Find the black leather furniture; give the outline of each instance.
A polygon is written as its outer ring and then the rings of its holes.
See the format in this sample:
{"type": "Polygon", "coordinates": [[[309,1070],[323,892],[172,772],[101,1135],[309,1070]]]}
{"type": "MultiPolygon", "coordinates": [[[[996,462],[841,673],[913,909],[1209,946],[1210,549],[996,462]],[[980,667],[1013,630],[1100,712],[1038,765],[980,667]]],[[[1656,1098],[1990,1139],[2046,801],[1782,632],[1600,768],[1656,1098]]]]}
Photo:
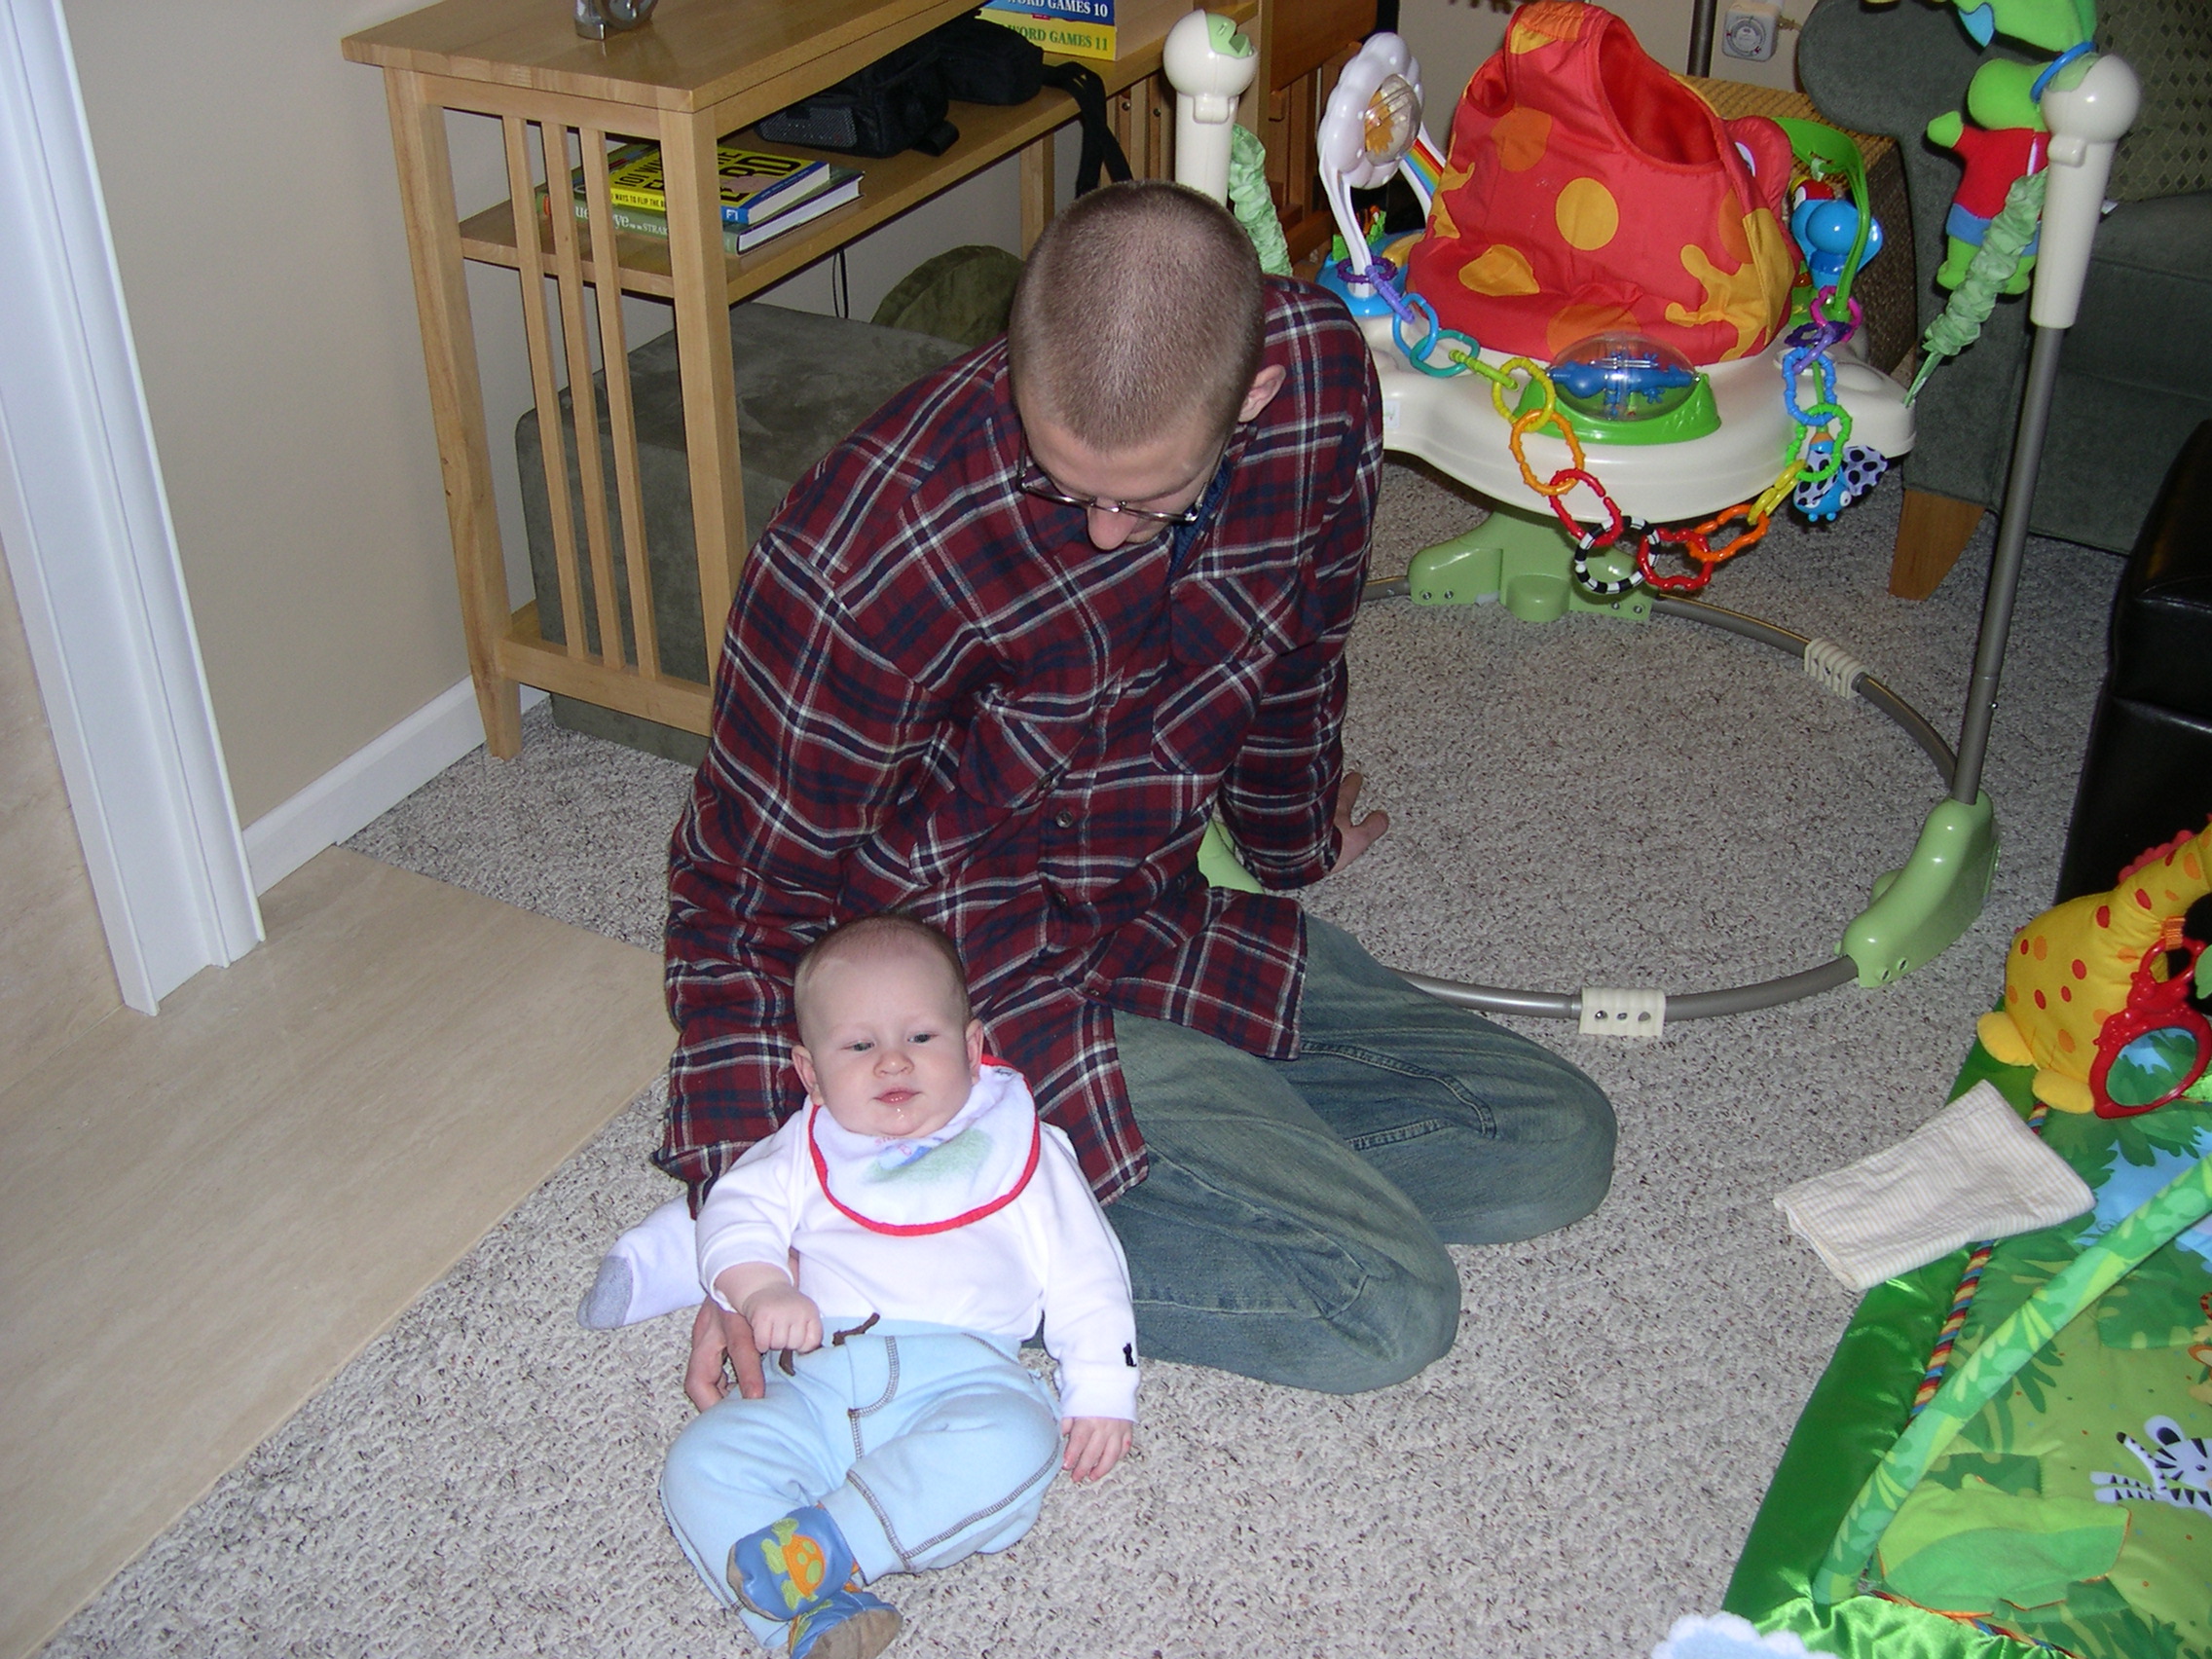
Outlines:
{"type": "Polygon", "coordinates": [[[2199,830],[2212,815],[2212,420],[2197,425],[2169,470],[2130,556],[2113,607],[2107,677],[2095,714],[2061,868],[2058,900],[2111,888],[2121,866],[2179,831],[2199,830]]]}

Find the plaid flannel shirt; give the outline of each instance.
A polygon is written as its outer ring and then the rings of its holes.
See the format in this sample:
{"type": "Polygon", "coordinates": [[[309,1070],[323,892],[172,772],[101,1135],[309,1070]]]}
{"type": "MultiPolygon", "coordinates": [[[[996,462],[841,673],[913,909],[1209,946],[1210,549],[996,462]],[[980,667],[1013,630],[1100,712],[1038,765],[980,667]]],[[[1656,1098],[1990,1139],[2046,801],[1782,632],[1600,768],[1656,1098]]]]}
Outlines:
{"type": "Polygon", "coordinates": [[[1025,1073],[1045,1118],[1065,1129],[1102,1201],[1143,1179],[1146,1159],[1115,1058],[1114,1011],[1179,1022],[1259,1055],[1294,1056],[1304,962],[1303,915],[1294,899],[1211,889],[1196,872],[1197,844],[1217,808],[1253,874],[1271,890],[1309,884],[1334,864],[1346,640],[1364,580],[1381,455],[1380,397],[1363,339],[1336,300],[1314,289],[1270,279],[1266,360],[1288,371],[1281,393],[1232,436],[1203,524],[1101,552],[1088,540],[1084,512],[1019,491],[1027,447],[1011,396],[1003,340],[909,386],[801,479],[753,551],[732,608],[715,692],[712,743],[672,843],[665,982],[679,1033],[660,1166],[689,1183],[694,1206],[719,1172],[804,1102],[789,1061],[792,971],[802,949],[837,921],[900,907],[940,925],[961,945],[992,1051],[1025,1073]]]}

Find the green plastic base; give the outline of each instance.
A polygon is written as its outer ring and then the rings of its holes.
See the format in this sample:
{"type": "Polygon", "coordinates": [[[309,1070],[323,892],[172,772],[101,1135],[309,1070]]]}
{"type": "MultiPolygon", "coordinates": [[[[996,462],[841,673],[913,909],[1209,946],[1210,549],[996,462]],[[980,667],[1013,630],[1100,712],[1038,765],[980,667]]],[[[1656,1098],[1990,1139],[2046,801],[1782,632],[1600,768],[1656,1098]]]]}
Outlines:
{"type": "Polygon", "coordinates": [[[1938,956],[1969,928],[1980,912],[1995,867],[2000,839],[1990,798],[1983,793],[1972,807],[1946,798],[1930,813],[1908,865],[1876,879],[1871,905],[1847,927],[1840,948],[1859,968],[1858,984],[1869,987],[1889,983],[1938,956]]]}
{"type": "MultiPolygon", "coordinates": [[[[1590,612],[1634,621],[1647,620],[1653,606],[1646,586],[1610,599],[1585,591],[1572,575],[1573,546],[1555,520],[1511,507],[1495,506],[1485,523],[1456,537],[1419,551],[1409,566],[1409,594],[1416,604],[1431,606],[1468,605],[1497,601],[1522,621],[1550,622],[1569,612],[1590,612]]],[[[1604,580],[1623,579],[1633,569],[1633,553],[1617,546],[1592,557],[1592,573],[1604,580]]]]}
{"type": "Polygon", "coordinates": [[[1231,840],[1218,820],[1210,820],[1200,844],[1197,861],[1201,877],[1212,887],[1256,894],[1263,891],[1261,885],[1242,865],[1231,840]]]}

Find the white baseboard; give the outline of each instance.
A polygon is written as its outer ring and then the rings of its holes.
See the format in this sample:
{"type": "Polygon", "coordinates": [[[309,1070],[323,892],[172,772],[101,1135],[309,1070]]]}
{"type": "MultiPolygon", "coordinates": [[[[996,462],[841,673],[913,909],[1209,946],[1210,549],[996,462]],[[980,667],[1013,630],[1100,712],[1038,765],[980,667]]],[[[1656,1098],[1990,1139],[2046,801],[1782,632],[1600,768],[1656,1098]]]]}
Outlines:
{"type": "MultiPolygon", "coordinates": [[[[465,678],[243,830],[243,837],[256,894],[263,893],[328,847],[347,839],[485,741],[472,682],[465,678]]],[[[525,686],[521,704],[525,711],[545,699],[545,692],[525,686]]]]}

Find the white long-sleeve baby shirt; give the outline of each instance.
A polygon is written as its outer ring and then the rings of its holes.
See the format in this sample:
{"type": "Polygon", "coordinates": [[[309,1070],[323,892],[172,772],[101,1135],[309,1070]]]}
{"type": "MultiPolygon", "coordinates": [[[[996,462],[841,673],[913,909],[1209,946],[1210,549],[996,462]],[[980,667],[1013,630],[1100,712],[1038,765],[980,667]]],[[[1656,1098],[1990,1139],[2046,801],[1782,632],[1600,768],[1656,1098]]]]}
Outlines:
{"type": "Polygon", "coordinates": [[[798,1287],[817,1304],[827,1329],[856,1325],[872,1313],[1021,1341],[1044,1325],[1045,1345],[1057,1363],[1062,1415],[1133,1419],[1138,1374],[1128,1274],[1123,1251],[1061,1129],[1041,1122],[1023,1079],[1013,1069],[987,1062],[959,1114],[932,1135],[910,1142],[851,1134],[814,1103],[746,1153],[713,1186],[696,1218],[700,1278],[708,1294],[724,1307],[714,1280],[731,1266],[759,1262],[784,1270],[796,1252],[798,1287]]]}

